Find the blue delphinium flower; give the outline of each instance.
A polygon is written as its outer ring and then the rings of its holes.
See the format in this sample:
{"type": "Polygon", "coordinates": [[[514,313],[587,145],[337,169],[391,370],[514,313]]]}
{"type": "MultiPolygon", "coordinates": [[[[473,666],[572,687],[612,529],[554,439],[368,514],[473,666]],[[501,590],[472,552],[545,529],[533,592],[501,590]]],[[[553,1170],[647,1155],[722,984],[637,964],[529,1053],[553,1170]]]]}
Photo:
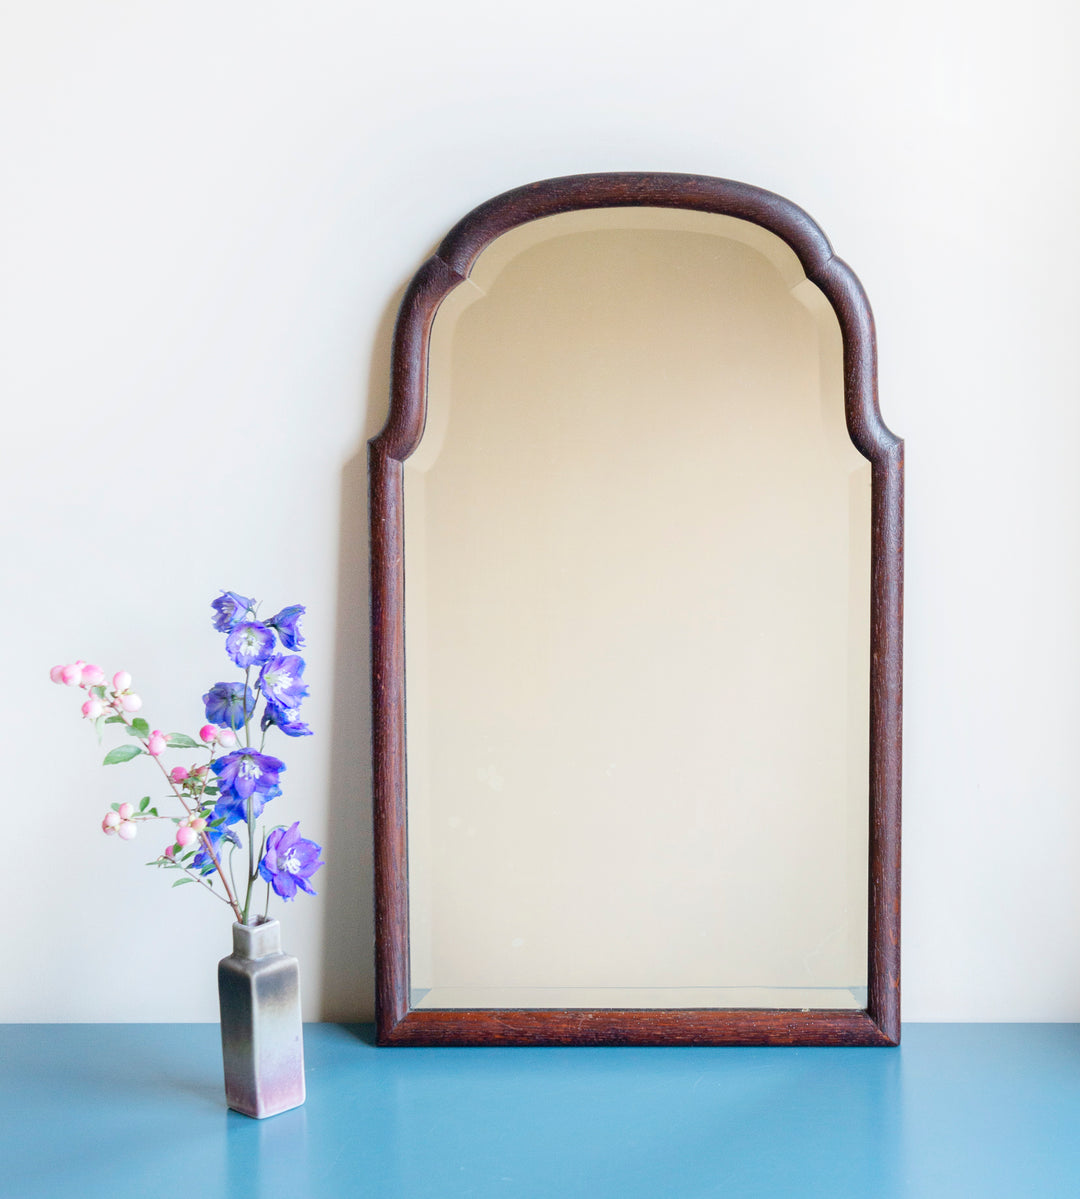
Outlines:
{"type": "Polygon", "coordinates": [[[240,822],[247,823],[250,806],[252,819],[259,819],[267,802],[281,795],[281,786],[274,785],[264,792],[256,791],[246,800],[231,792],[222,792],[211,814],[213,820],[223,819],[227,826],[240,822]]]}
{"type": "Polygon", "coordinates": [[[213,762],[211,768],[218,777],[218,784],[222,794],[247,799],[254,793],[265,796],[268,791],[278,784],[280,772],[284,771],[285,765],[282,761],[272,756],[260,753],[251,748],[242,748],[233,751],[213,762]]]}
{"type": "Polygon", "coordinates": [[[272,657],[275,646],[274,633],[265,625],[258,622],[242,622],[234,627],[227,637],[225,645],[227,653],[239,667],[244,668],[263,665],[272,657]]]}
{"type": "Polygon", "coordinates": [[[300,702],[308,693],[308,688],[301,678],[305,665],[304,659],[297,655],[276,655],[263,665],[260,675],[260,684],[263,695],[280,707],[287,709],[296,708],[300,702]]]}
{"type": "Polygon", "coordinates": [[[293,650],[302,649],[305,643],[299,628],[299,618],[307,611],[303,605],[292,605],[284,608],[277,614],[266,621],[267,625],[276,629],[281,642],[286,649],[293,650]]]}
{"type": "Polygon", "coordinates": [[[324,864],[320,859],[321,847],[314,842],[298,836],[298,821],[287,830],[279,828],[271,832],[267,839],[265,852],[258,869],[261,877],[272,886],[274,891],[285,900],[293,900],[298,888],[312,895],[317,894],[307,881],[311,875],[324,864]]]}
{"type": "Polygon", "coordinates": [[[218,682],[202,698],[205,705],[206,718],[212,724],[237,730],[243,727],[247,719],[253,716],[257,700],[254,692],[242,683],[236,682],[218,682]]]}
{"type": "Polygon", "coordinates": [[[227,590],[210,604],[216,613],[212,618],[214,628],[221,632],[231,631],[235,626],[243,620],[248,611],[254,607],[254,601],[227,590]]]}
{"type": "MultiPolygon", "coordinates": [[[[220,847],[223,839],[240,848],[241,843],[237,835],[221,825],[207,827],[204,831],[205,835],[209,840],[215,854],[220,858],[220,847]]],[[[204,875],[208,874],[215,869],[212,858],[200,841],[200,847],[191,862],[191,868],[197,870],[204,875]]]]}
{"type": "Polygon", "coordinates": [[[285,734],[292,737],[309,735],[313,732],[308,725],[298,719],[299,707],[286,708],[267,698],[261,721],[261,729],[264,733],[271,727],[277,727],[285,734]]]}

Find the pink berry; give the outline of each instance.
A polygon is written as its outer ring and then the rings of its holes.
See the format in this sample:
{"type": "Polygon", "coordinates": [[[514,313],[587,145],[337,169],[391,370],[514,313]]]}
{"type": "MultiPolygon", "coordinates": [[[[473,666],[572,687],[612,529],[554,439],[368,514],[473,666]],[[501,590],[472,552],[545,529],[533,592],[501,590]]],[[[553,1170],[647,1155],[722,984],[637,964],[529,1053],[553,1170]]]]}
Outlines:
{"type": "Polygon", "coordinates": [[[204,831],[207,826],[207,822],[205,818],[201,817],[193,817],[189,823],[189,827],[197,833],[204,831]]]}
{"type": "Polygon", "coordinates": [[[164,851],[164,857],[171,859],[175,856],[175,850],[173,845],[169,845],[164,851]]]}
{"type": "Polygon", "coordinates": [[[137,833],[137,826],[133,821],[127,820],[121,823],[117,828],[117,835],[123,840],[128,841],[134,838],[137,833]]]}
{"type": "Polygon", "coordinates": [[[51,681],[58,684],[62,684],[64,681],[63,677],[64,665],[58,665],[51,668],[50,673],[50,677],[51,681]]]}
{"type": "Polygon", "coordinates": [[[110,834],[114,833],[121,820],[119,814],[115,811],[108,811],[102,821],[102,828],[105,833],[110,834]]]}
{"type": "Polygon", "coordinates": [[[66,665],[62,668],[61,677],[63,683],[70,686],[80,684],[82,677],[82,667],[76,663],[66,665]]]}
{"type": "Polygon", "coordinates": [[[133,805],[129,803],[122,803],[118,809],[118,813],[120,820],[128,820],[134,811],[133,805]]]}
{"type": "Polygon", "coordinates": [[[203,742],[207,744],[212,744],[216,739],[218,731],[217,727],[213,725],[207,724],[200,728],[199,735],[203,742]]]}
{"type": "Polygon", "coordinates": [[[191,828],[182,824],[177,830],[176,837],[176,843],[184,849],[198,840],[197,833],[191,828]]]}
{"type": "Polygon", "coordinates": [[[170,771],[169,778],[174,783],[181,783],[188,778],[188,773],[187,769],[181,766],[176,766],[170,771]]]}
{"type": "Polygon", "coordinates": [[[149,754],[156,757],[161,755],[167,747],[167,742],[165,734],[160,730],[153,730],[149,737],[147,747],[149,754]]]}
{"type": "Polygon", "coordinates": [[[237,738],[235,732],[230,729],[219,729],[217,736],[218,743],[224,748],[231,748],[237,744],[237,738]]]}
{"type": "Polygon", "coordinates": [[[93,686],[99,685],[104,682],[105,678],[104,672],[98,665],[90,664],[83,667],[82,676],[82,682],[84,685],[93,686]]]}
{"type": "Polygon", "coordinates": [[[121,697],[120,704],[124,711],[131,712],[138,711],[142,706],[143,700],[136,694],[132,693],[128,693],[121,697]]]}
{"type": "Polygon", "coordinates": [[[132,680],[130,673],[126,671],[119,671],[113,677],[113,687],[116,692],[125,692],[130,688],[132,680]]]}

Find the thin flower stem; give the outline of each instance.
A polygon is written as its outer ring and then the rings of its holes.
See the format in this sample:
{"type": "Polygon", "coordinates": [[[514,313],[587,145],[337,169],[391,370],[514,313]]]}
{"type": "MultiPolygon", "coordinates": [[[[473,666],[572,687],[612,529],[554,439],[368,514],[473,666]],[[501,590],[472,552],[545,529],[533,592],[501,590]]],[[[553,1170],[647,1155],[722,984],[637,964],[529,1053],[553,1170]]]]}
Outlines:
{"type": "MultiPolygon", "coordinates": [[[[243,924],[247,923],[255,874],[254,861],[254,847],[253,843],[255,830],[253,796],[249,796],[247,802],[248,858],[248,879],[243,912],[243,924]]],[[[246,667],[243,700],[244,734],[245,747],[250,748],[250,716],[247,705],[250,686],[250,667],[246,667]]]]}
{"type": "Polygon", "coordinates": [[[230,843],[230,851],[228,861],[229,874],[234,890],[239,890],[236,886],[235,877],[233,870],[233,856],[237,845],[230,843]]]}
{"type": "Polygon", "coordinates": [[[266,889],[266,900],[264,908],[264,920],[267,919],[270,900],[270,884],[267,882],[266,889]]]}
{"type": "Polygon", "coordinates": [[[182,866],[181,869],[190,877],[210,892],[215,898],[229,906],[229,901],[223,896],[214,890],[205,879],[191,869],[190,867],[182,866]]]}
{"type": "Polygon", "coordinates": [[[251,744],[249,723],[250,717],[253,713],[249,713],[247,708],[248,696],[250,688],[250,667],[245,667],[245,683],[243,701],[244,731],[245,735],[245,744],[249,749],[251,744]]]}
{"type": "MultiPolygon", "coordinates": [[[[198,835],[214,866],[221,878],[228,897],[227,901],[238,921],[241,921],[241,913],[234,894],[230,887],[218,857],[207,835],[203,832],[198,835]]],[[[174,783],[164,765],[158,756],[148,754],[157,764],[173,792],[189,817],[194,814],[178,786],[174,783]]],[[[133,727],[125,712],[118,709],[117,711],[123,722],[129,729],[133,727]]],[[[141,737],[136,731],[135,735],[145,750],[148,746],[149,742],[141,737]]]]}
{"type": "MultiPolygon", "coordinates": [[[[255,827],[253,795],[248,797],[247,804],[248,848],[248,880],[243,911],[243,923],[247,924],[253,886],[255,879],[254,841],[255,827]]],[[[243,703],[245,745],[249,749],[251,745],[250,728],[250,715],[247,706],[250,687],[250,666],[245,668],[245,677],[243,703]]]]}

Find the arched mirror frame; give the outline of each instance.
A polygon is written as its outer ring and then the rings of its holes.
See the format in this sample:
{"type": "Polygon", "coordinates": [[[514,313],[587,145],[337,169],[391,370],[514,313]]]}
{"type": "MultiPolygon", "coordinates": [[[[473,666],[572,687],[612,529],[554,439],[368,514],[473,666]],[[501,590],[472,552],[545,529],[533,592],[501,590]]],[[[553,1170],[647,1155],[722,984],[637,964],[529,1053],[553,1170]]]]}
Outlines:
{"type": "Polygon", "coordinates": [[[374,831],[376,910],[377,1036],[382,1045],[522,1045],[677,1044],[896,1045],[900,1036],[899,982],[903,492],[903,443],[883,424],[878,405],[874,322],[868,300],[855,274],[834,254],[824,234],[802,209],[780,196],[736,181],[678,174],[619,173],[560,177],[511,190],[477,207],[456,225],[414,277],[404,296],[394,335],[390,413],[385,427],[369,444],[370,487],[374,831]],[[532,220],[577,210],[620,207],[683,208],[747,220],[777,235],[795,252],[805,273],[833,306],[842,334],[846,425],[852,443],[872,465],[870,638],[868,995],[866,1010],[722,1009],[524,1009],[410,1009],[406,756],[403,463],[418,447],[425,426],[429,337],[438,305],[466,278],[481,252],[499,236],[532,220]]]}

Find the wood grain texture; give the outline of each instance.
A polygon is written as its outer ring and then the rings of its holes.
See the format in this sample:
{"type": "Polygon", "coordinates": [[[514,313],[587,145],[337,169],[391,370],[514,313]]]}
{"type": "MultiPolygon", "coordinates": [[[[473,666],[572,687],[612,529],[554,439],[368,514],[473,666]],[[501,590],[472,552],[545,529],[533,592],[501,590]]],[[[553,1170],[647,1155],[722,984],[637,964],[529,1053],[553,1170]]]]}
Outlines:
{"type": "Polygon", "coordinates": [[[786,1045],[790,1046],[883,1045],[892,1043],[866,1011],[843,1010],[687,1009],[465,1010],[431,1010],[412,1011],[379,1041],[386,1045],[640,1045],[786,1045]]]}
{"type": "Polygon", "coordinates": [[[855,274],[833,252],[823,232],[802,209],[780,196],[742,183],[694,175],[619,173],[556,178],[518,188],[481,204],[454,227],[412,280],[402,303],[394,335],[391,404],[387,424],[369,446],[370,477],[374,814],[376,901],[377,1035],[381,1044],[560,1045],[637,1044],[896,1045],[900,1036],[900,824],[902,690],[903,444],[883,423],[878,405],[875,330],[870,304],[855,274]],[[440,303],[468,274],[482,250],[501,234],[535,219],[575,210],[618,207],[663,207],[708,212],[755,222],[786,242],[837,313],[843,340],[846,425],[853,444],[872,464],[868,1005],[866,1011],[708,1010],[410,1010],[406,772],[405,659],[402,464],[421,442],[426,416],[427,366],[431,326],[440,303]]]}

